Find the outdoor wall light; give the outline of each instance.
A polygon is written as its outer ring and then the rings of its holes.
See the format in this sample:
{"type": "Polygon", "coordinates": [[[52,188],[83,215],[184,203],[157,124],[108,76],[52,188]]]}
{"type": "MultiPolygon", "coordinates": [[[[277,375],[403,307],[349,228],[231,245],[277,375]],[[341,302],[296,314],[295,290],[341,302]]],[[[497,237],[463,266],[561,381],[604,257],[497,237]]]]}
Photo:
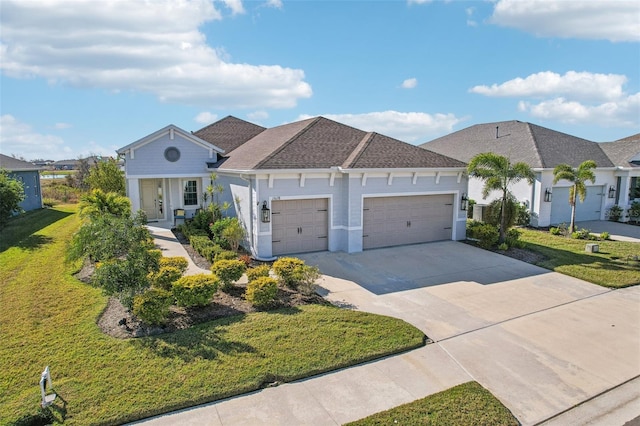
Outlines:
{"type": "Polygon", "coordinates": [[[263,203],[261,211],[261,221],[264,223],[269,223],[270,221],[270,210],[267,206],[267,202],[265,201],[263,201],[263,203]]]}
{"type": "Polygon", "coordinates": [[[608,193],[608,198],[615,198],[616,192],[616,188],[614,186],[610,186],[608,193]]]}
{"type": "Polygon", "coordinates": [[[546,188],[545,190],[544,197],[544,201],[547,202],[551,202],[552,198],[552,192],[550,188],[546,188]]]}
{"type": "Polygon", "coordinates": [[[461,197],[460,209],[463,210],[467,210],[468,204],[468,197],[466,193],[463,193],[461,197]]]}

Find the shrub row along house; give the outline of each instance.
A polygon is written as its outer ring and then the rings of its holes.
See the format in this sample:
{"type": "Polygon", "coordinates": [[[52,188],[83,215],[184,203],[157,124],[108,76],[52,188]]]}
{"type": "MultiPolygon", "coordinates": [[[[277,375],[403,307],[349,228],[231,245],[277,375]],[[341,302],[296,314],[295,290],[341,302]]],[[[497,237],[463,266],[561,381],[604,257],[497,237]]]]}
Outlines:
{"type": "Polygon", "coordinates": [[[128,194],[134,210],[143,209],[149,220],[173,221],[177,209],[184,210],[187,219],[211,200],[205,200],[206,187],[211,184],[210,176],[213,171],[224,189],[217,202],[229,202],[233,207],[229,214],[237,216],[247,231],[245,246],[257,259],[268,259],[278,255],[324,250],[358,252],[364,249],[441,240],[461,240],[465,238],[467,180],[464,162],[376,133],[367,132],[321,117],[312,118],[268,129],[230,116],[191,134],[172,124],[118,150],[118,154],[124,159],[128,194]]]}
{"type": "MultiPolygon", "coordinates": [[[[533,184],[522,181],[510,189],[515,197],[530,209],[532,226],[544,227],[570,221],[571,207],[568,202],[570,182],[562,180],[553,185],[553,169],[559,164],[565,163],[575,168],[588,159],[597,163],[595,182],[588,182],[585,200],[576,207],[576,221],[605,220],[607,210],[614,205],[627,209],[634,200],[640,201],[640,134],[613,142],[597,143],[529,123],[517,121],[505,121],[475,125],[423,144],[425,148],[467,163],[478,153],[492,152],[509,158],[512,163],[524,162],[534,170],[536,176],[533,184]]],[[[480,204],[486,204],[498,196],[491,194],[486,201],[481,198],[483,182],[473,178],[469,182],[469,197],[480,204]]]]}

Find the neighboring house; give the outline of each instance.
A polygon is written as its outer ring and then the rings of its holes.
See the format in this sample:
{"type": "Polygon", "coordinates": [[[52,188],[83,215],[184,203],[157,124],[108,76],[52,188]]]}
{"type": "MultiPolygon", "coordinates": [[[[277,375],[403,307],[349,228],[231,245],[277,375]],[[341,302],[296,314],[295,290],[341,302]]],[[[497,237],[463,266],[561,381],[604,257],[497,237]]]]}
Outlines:
{"type": "Polygon", "coordinates": [[[4,155],[0,154],[0,168],[4,169],[9,172],[9,176],[22,182],[24,186],[25,198],[20,204],[21,208],[26,211],[43,208],[39,173],[42,168],[28,162],[4,155]]]}
{"type": "MultiPolygon", "coordinates": [[[[638,176],[638,170],[630,161],[639,157],[640,149],[637,140],[613,142],[610,149],[606,148],[607,144],[600,144],[529,123],[517,121],[506,121],[475,125],[421,145],[421,147],[449,156],[468,163],[478,153],[493,152],[510,158],[511,162],[525,162],[535,171],[535,181],[533,185],[523,182],[518,183],[511,189],[515,197],[530,208],[532,225],[543,227],[570,221],[571,207],[568,200],[570,183],[562,180],[553,185],[553,168],[563,162],[575,168],[587,160],[594,160],[597,165],[595,183],[587,182],[587,193],[585,201],[576,207],[576,221],[605,219],[606,209],[614,204],[616,199],[625,200],[623,183],[631,185],[630,176],[638,176]],[[621,152],[620,158],[614,162],[606,153],[621,152]]],[[[485,201],[481,195],[483,183],[473,177],[469,182],[469,197],[479,204],[487,204],[499,195],[492,193],[485,201]]]]}
{"type": "MultiPolygon", "coordinates": [[[[51,165],[54,170],[75,170],[79,169],[80,159],[70,159],[68,160],[60,160],[52,163],[51,165]]],[[[107,159],[109,157],[95,156],[90,156],[85,159],[90,167],[93,166],[99,162],[107,159]]]]}
{"type": "Polygon", "coordinates": [[[616,167],[614,174],[616,181],[613,191],[608,192],[610,200],[608,207],[614,204],[627,209],[634,200],[640,202],[640,133],[614,142],[601,143],[600,146],[616,167]]]}
{"type": "Polygon", "coordinates": [[[369,133],[320,117],[266,129],[233,117],[227,117],[194,133],[190,133],[171,125],[118,150],[119,155],[124,158],[128,193],[134,209],[144,209],[150,219],[173,221],[173,209],[187,209],[187,218],[204,205],[203,193],[210,182],[210,173],[214,172],[225,190],[218,202],[229,201],[234,207],[232,214],[240,219],[247,232],[246,245],[255,257],[265,259],[279,255],[323,250],[353,252],[371,248],[443,240],[461,240],[465,238],[466,211],[462,210],[461,198],[467,187],[465,163],[376,133],[369,133]]]}

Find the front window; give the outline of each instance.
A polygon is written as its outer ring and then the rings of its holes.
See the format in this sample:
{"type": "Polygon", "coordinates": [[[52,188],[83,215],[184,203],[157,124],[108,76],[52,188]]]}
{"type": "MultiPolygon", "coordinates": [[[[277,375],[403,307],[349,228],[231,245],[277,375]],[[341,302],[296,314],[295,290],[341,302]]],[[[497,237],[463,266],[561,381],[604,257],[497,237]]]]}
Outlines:
{"type": "Polygon", "coordinates": [[[184,200],[184,206],[192,206],[198,204],[197,193],[197,182],[194,180],[188,180],[190,181],[185,181],[183,194],[184,200]]]}

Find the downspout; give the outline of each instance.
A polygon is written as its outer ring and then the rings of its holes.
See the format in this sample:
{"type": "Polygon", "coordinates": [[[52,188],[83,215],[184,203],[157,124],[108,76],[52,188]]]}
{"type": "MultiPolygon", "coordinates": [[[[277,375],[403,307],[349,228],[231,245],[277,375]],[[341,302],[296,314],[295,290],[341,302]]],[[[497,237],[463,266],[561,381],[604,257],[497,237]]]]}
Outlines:
{"type": "Polygon", "coordinates": [[[250,217],[249,224],[250,246],[251,255],[255,260],[269,262],[277,259],[276,257],[268,258],[262,258],[258,256],[255,250],[255,244],[254,231],[253,218],[258,216],[256,215],[254,216],[253,188],[253,186],[251,178],[246,178],[242,175],[240,175],[240,178],[248,183],[249,195],[250,217]]]}

